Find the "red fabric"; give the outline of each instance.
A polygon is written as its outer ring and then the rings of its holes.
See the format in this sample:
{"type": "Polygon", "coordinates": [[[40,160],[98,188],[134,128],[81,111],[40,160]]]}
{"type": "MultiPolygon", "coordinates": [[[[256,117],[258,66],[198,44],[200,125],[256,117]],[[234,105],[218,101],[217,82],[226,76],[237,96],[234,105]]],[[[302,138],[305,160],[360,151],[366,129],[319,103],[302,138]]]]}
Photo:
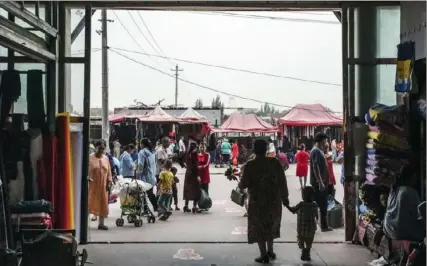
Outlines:
{"type": "Polygon", "coordinates": [[[277,157],[283,168],[286,169],[289,167],[289,162],[286,154],[282,152],[280,152],[277,157]]]}
{"type": "Polygon", "coordinates": [[[198,169],[199,176],[201,180],[201,182],[205,184],[209,184],[210,182],[209,162],[209,154],[205,153],[201,154],[198,154],[198,166],[203,166],[207,165],[207,167],[201,168],[198,169]]]}
{"type": "Polygon", "coordinates": [[[46,200],[51,202],[52,210],[54,210],[52,214],[52,220],[55,224],[56,215],[55,208],[56,204],[55,197],[55,187],[57,175],[56,172],[56,166],[57,140],[56,136],[43,136],[43,151],[44,157],[43,155],[44,166],[46,174],[46,200]]]}
{"type": "Polygon", "coordinates": [[[220,127],[219,129],[214,129],[213,132],[251,132],[255,133],[257,132],[270,133],[279,132],[278,128],[269,124],[254,114],[249,114],[235,113],[230,116],[220,127]]]}
{"type": "Polygon", "coordinates": [[[327,162],[327,164],[329,176],[330,177],[329,180],[329,184],[333,185],[337,184],[336,183],[333,167],[333,162],[332,157],[330,157],[326,160],[327,162]]]}
{"type": "Polygon", "coordinates": [[[278,122],[283,125],[290,126],[307,126],[334,125],[338,126],[343,124],[343,119],[335,115],[327,110],[323,105],[319,104],[298,104],[291,109],[284,117],[280,118],[278,122]]]}
{"type": "Polygon", "coordinates": [[[299,177],[307,177],[308,175],[308,165],[310,156],[308,152],[304,151],[298,151],[295,157],[297,162],[296,172],[296,176],[299,177]]]}

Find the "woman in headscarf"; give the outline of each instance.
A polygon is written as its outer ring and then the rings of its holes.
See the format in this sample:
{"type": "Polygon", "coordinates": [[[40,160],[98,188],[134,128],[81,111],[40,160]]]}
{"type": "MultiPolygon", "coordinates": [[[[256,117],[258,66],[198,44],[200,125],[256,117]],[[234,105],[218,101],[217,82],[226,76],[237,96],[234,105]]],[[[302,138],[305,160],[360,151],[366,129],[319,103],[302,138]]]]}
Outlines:
{"type": "Polygon", "coordinates": [[[93,215],[92,221],[99,217],[98,230],[108,230],[108,227],[104,223],[105,217],[107,217],[109,213],[108,202],[109,204],[108,195],[109,187],[112,181],[111,170],[110,162],[105,154],[105,150],[106,146],[104,141],[100,140],[95,145],[95,152],[89,156],[89,176],[90,180],[89,187],[89,213],[93,215]]]}
{"type": "Polygon", "coordinates": [[[183,193],[183,198],[185,201],[185,205],[183,209],[184,212],[191,212],[188,206],[189,205],[189,201],[193,201],[193,206],[192,211],[197,213],[198,209],[197,202],[199,200],[201,191],[199,190],[201,189],[200,184],[201,180],[198,174],[198,163],[197,144],[194,142],[190,144],[188,151],[186,163],[187,166],[185,174],[183,193]]]}
{"type": "Polygon", "coordinates": [[[280,237],[280,231],[282,211],[282,205],[289,206],[288,191],[285,175],[281,164],[276,158],[266,157],[267,147],[267,143],[262,140],[256,140],[254,146],[255,158],[246,163],[239,185],[240,189],[248,189],[249,196],[248,217],[248,244],[257,243],[260,251],[260,256],[255,259],[256,262],[262,263],[266,263],[276,258],[273,248],[273,240],[280,237]]]}

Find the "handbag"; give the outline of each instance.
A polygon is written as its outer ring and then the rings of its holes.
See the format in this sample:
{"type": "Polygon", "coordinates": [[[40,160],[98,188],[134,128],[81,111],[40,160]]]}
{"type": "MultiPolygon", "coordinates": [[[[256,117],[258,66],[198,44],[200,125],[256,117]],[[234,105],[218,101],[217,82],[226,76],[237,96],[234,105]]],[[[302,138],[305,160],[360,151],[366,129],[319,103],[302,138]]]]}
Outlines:
{"type": "Polygon", "coordinates": [[[241,192],[242,191],[238,188],[231,190],[231,195],[230,197],[233,202],[240,206],[244,206],[245,194],[241,192]]]}

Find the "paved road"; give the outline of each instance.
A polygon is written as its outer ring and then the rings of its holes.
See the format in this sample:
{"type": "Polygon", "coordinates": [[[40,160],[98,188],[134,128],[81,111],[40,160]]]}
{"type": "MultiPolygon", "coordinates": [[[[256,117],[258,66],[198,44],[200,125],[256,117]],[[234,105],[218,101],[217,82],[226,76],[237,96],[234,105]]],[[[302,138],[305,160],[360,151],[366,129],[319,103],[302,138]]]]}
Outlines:
{"type": "MultiPolygon", "coordinates": [[[[144,223],[143,227],[137,228],[130,224],[120,228],[115,226],[115,221],[120,213],[119,204],[111,205],[111,214],[107,221],[110,231],[97,231],[95,222],[91,222],[91,229],[89,233],[90,241],[99,243],[83,246],[89,250],[89,259],[94,265],[111,266],[119,265],[136,266],[168,265],[173,266],[190,265],[205,266],[260,265],[253,262],[253,258],[258,255],[256,245],[246,245],[246,229],[247,221],[243,216],[244,210],[229,200],[230,192],[236,184],[227,180],[223,174],[225,170],[212,168],[211,196],[214,201],[213,207],[208,213],[194,214],[175,212],[167,222],[157,222],[153,224],[144,223]],[[110,242],[114,244],[99,244],[110,242]]],[[[300,252],[295,242],[296,218],[284,208],[282,223],[281,237],[274,247],[279,259],[270,265],[291,266],[356,266],[365,265],[374,259],[370,253],[365,247],[342,243],[344,239],[343,229],[339,229],[326,233],[318,232],[315,238],[312,254],[313,262],[304,264],[300,260],[300,252]]],[[[295,176],[295,167],[293,164],[287,172],[287,177],[291,203],[295,205],[300,199],[299,183],[295,176]]],[[[337,185],[337,199],[343,198],[343,191],[340,185],[337,185]]],[[[340,167],[336,166],[335,170],[338,177],[340,167]]],[[[179,177],[183,180],[183,170],[180,170],[179,177]]],[[[182,198],[182,186],[179,194],[182,198]]]]}
{"type": "MultiPolygon", "coordinates": [[[[131,224],[126,223],[124,227],[116,227],[115,222],[116,218],[120,216],[120,208],[119,203],[110,205],[110,216],[106,222],[110,229],[109,231],[97,231],[97,222],[90,222],[89,241],[98,243],[145,242],[208,242],[220,242],[243,243],[247,241],[246,232],[247,220],[243,217],[244,209],[230,201],[230,192],[238,183],[228,181],[223,174],[226,169],[211,168],[211,177],[210,194],[213,201],[213,206],[209,212],[199,214],[185,213],[176,210],[167,222],[156,221],[156,224],[148,224],[144,218],[144,225],[140,228],[136,228],[131,224]]],[[[285,242],[296,242],[296,217],[284,208],[282,220],[281,237],[278,241],[285,242]]],[[[287,179],[290,195],[290,200],[291,204],[295,204],[300,201],[300,196],[299,183],[295,175],[295,165],[291,165],[290,169],[287,172],[287,179]]],[[[344,228],[337,229],[332,232],[323,233],[318,231],[315,238],[315,242],[320,243],[344,242],[344,228]]],[[[343,199],[343,190],[341,185],[337,185],[337,199],[343,199]]],[[[178,177],[183,181],[184,169],[179,169],[178,177]]],[[[340,173],[340,168],[338,164],[335,167],[337,178],[340,173]]],[[[182,186],[179,187],[180,199],[182,199],[182,186]]],[[[179,207],[183,206],[182,200],[179,207]]]]}

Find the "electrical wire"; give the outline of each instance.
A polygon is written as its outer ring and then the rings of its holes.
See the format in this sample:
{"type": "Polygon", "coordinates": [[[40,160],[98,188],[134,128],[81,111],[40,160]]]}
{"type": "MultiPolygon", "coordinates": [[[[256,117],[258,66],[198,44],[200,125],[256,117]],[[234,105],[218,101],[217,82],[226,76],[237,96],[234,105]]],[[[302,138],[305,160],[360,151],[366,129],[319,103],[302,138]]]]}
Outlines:
{"type": "MultiPolygon", "coordinates": [[[[110,49],[111,51],[124,58],[134,62],[145,67],[170,77],[175,78],[185,83],[192,85],[212,91],[228,96],[259,103],[264,104],[266,103],[270,105],[286,108],[291,109],[299,109],[303,110],[312,111],[311,109],[301,108],[274,103],[268,102],[263,101],[238,95],[221,91],[207,86],[203,85],[184,79],[177,77],[176,76],[169,73],[163,71],[134,59],[123,54],[113,49],[110,49]]],[[[340,114],[341,112],[328,111],[318,110],[320,112],[324,112],[340,114]]]]}
{"type": "MultiPolygon", "coordinates": [[[[75,50],[71,52],[71,55],[78,55],[83,54],[85,53],[85,49],[77,49],[79,50],[75,50]]],[[[91,52],[97,52],[101,50],[101,48],[93,48],[92,47],[91,52]]]]}
{"type": "Polygon", "coordinates": [[[337,21],[327,20],[310,19],[296,18],[287,18],[283,17],[267,16],[258,15],[244,14],[235,13],[218,11],[214,12],[206,12],[194,11],[190,11],[190,13],[192,13],[204,15],[210,15],[225,16],[238,18],[255,19],[273,20],[277,21],[298,22],[310,23],[331,24],[339,24],[341,23],[337,21]]]}
{"type": "MultiPolygon", "coordinates": [[[[119,17],[114,10],[111,10],[112,12],[115,16],[119,22],[123,29],[124,29],[134,42],[140,49],[142,51],[145,53],[146,53],[145,49],[143,49],[143,48],[140,44],[135,38],[124,25],[124,24],[120,19],[119,17]]],[[[148,55],[151,60],[157,64],[157,62],[153,59],[151,55],[148,55]]]]}
{"type": "Polygon", "coordinates": [[[132,20],[138,29],[141,34],[150,46],[155,52],[155,53],[160,55],[160,53],[157,49],[157,48],[153,46],[153,45],[144,33],[134,18],[131,12],[129,11],[127,11],[132,20]]]}
{"type": "Polygon", "coordinates": [[[121,48],[111,47],[108,48],[118,50],[120,51],[139,54],[167,59],[187,63],[210,67],[218,68],[232,71],[236,71],[251,74],[266,76],[270,77],[286,79],[312,83],[342,87],[342,85],[341,84],[319,81],[311,80],[280,75],[262,72],[260,72],[244,69],[230,67],[226,66],[216,65],[188,60],[176,58],[172,58],[164,56],[154,55],[152,54],[142,53],[138,51],[134,51],[121,48]]]}
{"type": "MultiPolygon", "coordinates": [[[[160,52],[161,55],[165,57],[167,57],[151,32],[151,31],[148,26],[145,22],[145,21],[139,11],[137,13],[139,17],[150,36],[156,46],[160,52]]],[[[172,63],[168,58],[168,60],[170,64],[174,65],[173,61],[172,63]]]]}

